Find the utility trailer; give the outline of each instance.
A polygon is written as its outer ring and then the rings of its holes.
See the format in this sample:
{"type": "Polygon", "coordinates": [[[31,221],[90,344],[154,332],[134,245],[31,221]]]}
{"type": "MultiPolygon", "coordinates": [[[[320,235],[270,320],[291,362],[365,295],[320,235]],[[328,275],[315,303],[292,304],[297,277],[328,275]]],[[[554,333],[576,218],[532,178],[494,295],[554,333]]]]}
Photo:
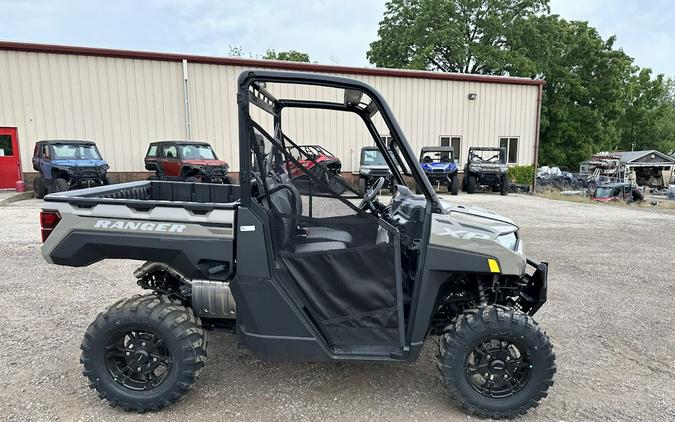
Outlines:
{"type": "Polygon", "coordinates": [[[238,343],[262,360],[412,362],[418,359],[426,341],[438,341],[437,367],[449,396],[470,413],[499,419],[524,413],[546,396],[555,372],[555,357],[549,339],[531,317],[546,303],[548,264],[526,257],[518,226],[510,219],[488,211],[446,203],[438,198],[385,101],[372,87],[360,81],[315,74],[250,70],[242,73],[238,79],[240,186],[176,182],[146,181],[47,195],[41,217],[44,258],[54,264],[82,267],[104,259],[133,259],[146,261],[135,273],[139,286],[152,292],[117,302],[100,314],[88,328],[81,345],[84,374],[101,397],[127,410],[143,411],[161,409],[182,397],[199,376],[206,358],[205,326],[232,326],[238,343]],[[389,203],[378,200],[386,178],[379,178],[356,205],[299,164],[290,151],[296,144],[283,132],[282,115],[287,108],[319,109],[358,116],[371,134],[374,145],[381,151],[394,180],[394,195],[389,203]],[[271,92],[279,86],[318,86],[339,91],[344,101],[329,102],[313,99],[277,99],[271,92]],[[289,161],[331,196],[316,198],[298,191],[289,174],[289,161]],[[379,113],[393,141],[385,146],[372,118],[379,113]],[[415,196],[405,182],[411,179],[423,193],[415,196]],[[263,111],[270,119],[253,119],[263,111]]]}

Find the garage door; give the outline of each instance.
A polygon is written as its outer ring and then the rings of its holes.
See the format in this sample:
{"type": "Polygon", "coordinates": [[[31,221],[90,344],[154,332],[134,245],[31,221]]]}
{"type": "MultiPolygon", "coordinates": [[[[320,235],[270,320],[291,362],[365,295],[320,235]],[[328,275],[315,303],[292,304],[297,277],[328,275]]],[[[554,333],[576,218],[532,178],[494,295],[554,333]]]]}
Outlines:
{"type": "Polygon", "coordinates": [[[14,188],[17,180],[20,180],[19,170],[20,172],[20,161],[17,140],[16,128],[0,128],[0,188],[14,188]]]}

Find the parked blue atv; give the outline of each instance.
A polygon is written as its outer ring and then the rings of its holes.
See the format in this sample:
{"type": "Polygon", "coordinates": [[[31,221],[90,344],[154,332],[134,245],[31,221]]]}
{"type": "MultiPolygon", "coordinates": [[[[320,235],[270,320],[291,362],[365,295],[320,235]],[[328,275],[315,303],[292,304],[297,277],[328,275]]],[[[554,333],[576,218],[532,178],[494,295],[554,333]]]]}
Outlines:
{"type": "Polygon", "coordinates": [[[435,146],[431,147],[423,147],[421,151],[420,158],[421,166],[432,185],[435,186],[446,185],[448,192],[454,195],[458,195],[459,187],[458,168],[455,162],[454,155],[454,151],[453,147],[447,146],[435,146]]]}
{"type": "Polygon", "coordinates": [[[77,140],[41,140],[36,143],[32,160],[33,168],[39,173],[33,181],[33,189],[36,198],[41,198],[50,193],[70,190],[82,187],[89,187],[108,184],[107,173],[109,166],[102,158],[94,142],[77,140]]]}

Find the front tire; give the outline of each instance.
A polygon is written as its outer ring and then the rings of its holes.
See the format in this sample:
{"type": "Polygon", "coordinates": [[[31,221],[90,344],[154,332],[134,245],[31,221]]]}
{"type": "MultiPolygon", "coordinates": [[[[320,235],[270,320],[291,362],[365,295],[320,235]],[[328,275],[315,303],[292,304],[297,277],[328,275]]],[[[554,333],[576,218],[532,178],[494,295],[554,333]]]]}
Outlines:
{"type": "Polygon", "coordinates": [[[46,194],[46,189],[45,185],[44,180],[41,176],[36,176],[33,181],[33,189],[35,198],[39,199],[43,199],[43,198],[46,194]]]}
{"type": "Polygon", "coordinates": [[[63,178],[56,178],[53,182],[53,187],[52,191],[55,192],[61,192],[68,191],[69,189],[69,184],[67,180],[63,178]]]}
{"type": "Polygon", "coordinates": [[[100,398],[106,399],[111,406],[141,412],[160,409],[173,403],[186,394],[203,369],[206,356],[206,344],[204,332],[200,321],[191,310],[164,296],[149,294],[119,301],[100,314],[88,328],[81,345],[82,353],[80,361],[84,367],[83,374],[88,378],[90,387],[98,392],[100,398]]]}
{"type": "Polygon", "coordinates": [[[346,190],[346,184],[342,177],[339,175],[334,175],[329,177],[329,187],[336,193],[340,195],[344,193],[346,190]]]}
{"type": "Polygon", "coordinates": [[[549,339],[530,316],[510,308],[499,306],[488,306],[483,308],[471,310],[459,316],[454,324],[447,327],[440,341],[437,365],[441,379],[451,396],[463,409],[476,416],[498,419],[525,414],[531,407],[536,407],[554,381],[553,377],[556,371],[555,358],[549,339]]]}
{"type": "Polygon", "coordinates": [[[467,185],[467,193],[472,194],[474,194],[476,189],[477,180],[475,175],[470,175],[468,176],[467,185]]]}
{"type": "Polygon", "coordinates": [[[452,195],[458,195],[459,189],[459,179],[457,174],[451,175],[451,179],[448,186],[448,190],[451,194],[452,195]]]}
{"type": "Polygon", "coordinates": [[[360,177],[359,180],[359,194],[361,197],[365,196],[366,191],[367,187],[366,179],[364,177],[360,177]]]}

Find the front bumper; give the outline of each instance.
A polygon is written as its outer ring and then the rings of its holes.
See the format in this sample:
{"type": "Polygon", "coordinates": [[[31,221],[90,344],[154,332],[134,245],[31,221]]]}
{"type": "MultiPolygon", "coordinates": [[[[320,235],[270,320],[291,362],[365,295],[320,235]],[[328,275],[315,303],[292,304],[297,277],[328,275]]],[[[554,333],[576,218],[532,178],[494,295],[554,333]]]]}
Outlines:
{"type": "Polygon", "coordinates": [[[225,166],[220,167],[206,167],[201,169],[200,174],[203,182],[208,183],[224,183],[226,177],[228,173],[229,167],[225,166]]]}
{"type": "Polygon", "coordinates": [[[533,274],[527,274],[523,277],[523,281],[527,283],[525,288],[521,292],[518,302],[521,307],[522,311],[530,315],[534,315],[547,300],[547,289],[548,263],[543,261],[539,262],[527,257],[527,265],[534,268],[533,274]]]}
{"type": "Polygon", "coordinates": [[[104,184],[107,172],[107,168],[97,167],[80,167],[82,168],[70,169],[65,169],[69,176],[71,185],[87,186],[90,187],[99,184],[104,184]]]}
{"type": "Polygon", "coordinates": [[[457,173],[439,173],[425,172],[425,173],[427,177],[432,183],[440,181],[442,182],[451,181],[452,176],[456,174],[457,173]]]}

